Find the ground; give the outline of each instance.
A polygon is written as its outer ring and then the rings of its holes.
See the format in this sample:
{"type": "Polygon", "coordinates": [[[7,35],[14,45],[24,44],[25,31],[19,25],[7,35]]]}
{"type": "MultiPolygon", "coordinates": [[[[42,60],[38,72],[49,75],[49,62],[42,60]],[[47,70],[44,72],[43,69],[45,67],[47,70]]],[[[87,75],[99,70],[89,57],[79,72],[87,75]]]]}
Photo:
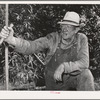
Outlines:
{"type": "MultiPolygon", "coordinates": [[[[33,86],[28,84],[22,85],[15,87],[16,86],[11,86],[11,83],[9,86],[9,90],[13,90],[11,91],[16,90],[18,90],[23,91],[21,90],[28,91],[26,90],[30,91],[34,90],[32,91],[37,90],[45,90],[45,86],[40,86],[39,88],[39,86],[34,88],[33,86]]],[[[96,91],[100,91],[100,82],[96,83],[98,82],[93,83],[95,84],[95,89],[96,91]]],[[[5,86],[2,84],[0,84],[0,90],[3,91],[1,90],[6,90],[6,86],[5,86]]]]}

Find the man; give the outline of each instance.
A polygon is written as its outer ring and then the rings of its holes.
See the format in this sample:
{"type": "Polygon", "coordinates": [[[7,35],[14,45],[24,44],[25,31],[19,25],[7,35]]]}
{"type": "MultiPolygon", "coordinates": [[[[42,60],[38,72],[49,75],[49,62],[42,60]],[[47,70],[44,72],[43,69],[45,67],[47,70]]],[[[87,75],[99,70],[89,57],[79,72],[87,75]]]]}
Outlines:
{"type": "Polygon", "coordinates": [[[94,90],[94,84],[93,77],[89,69],[88,70],[89,65],[89,61],[88,42],[87,38],[83,33],[79,33],[79,23],[80,19],[79,15],[75,12],[67,12],[64,17],[63,20],[63,21],[57,23],[61,25],[61,32],[60,34],[56,32],[57,33],[52,33],[48,35],[45,37],[40,38],[34,41],[27,41],[13,36],[14,31],[13,30],[11,27],[4,27],[1,32],[0,35],[1,38],[5,38],[3,39],[10,44],[15,46],[15,50],[18,52],[25,54],[30,54],[41,51],[42,50],[45,48],[48,48],[47,58],[46,56],[45,60],[45,73],[46,89],[49,90],[69,90],[86,91],[90,91],[94,90]]]}

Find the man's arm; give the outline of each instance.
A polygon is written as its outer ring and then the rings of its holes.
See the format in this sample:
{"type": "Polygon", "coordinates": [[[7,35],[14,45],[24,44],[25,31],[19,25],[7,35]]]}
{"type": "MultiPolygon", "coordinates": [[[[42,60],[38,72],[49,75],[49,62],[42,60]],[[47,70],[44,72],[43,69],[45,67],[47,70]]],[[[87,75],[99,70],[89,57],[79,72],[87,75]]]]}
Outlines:
{"type": "Polygon", "coordinates": [[[78,60],[74,62],[65,62],[63,63],[64,67],[65,73],[68,73],[79,70],[80,71],[82,70],[80,69],[85,69],[89,67],[89,56],[88,43],[87,37],[83,34],[81,34],[80,39],[80,49],[78,51],[78,57],[77,55],[78,60]]]}
{"type": "Polygon", "coordinates": [[[15,31],[11,28],[13,27],[6,27],[6,26],[1,30],[0,34],[0,38],[4,38],[4,42],[5,41],[11,45],[13,45],[14,46],[16,51],[24,54],[31,54],[39,51],[45,49],[43,48],[48,48],[48,49],[52,48],[53,42],[55,40],[53,40],[55,37],[55,33],[53,33],[49,34],[45,37],[40,38],[34,41],[29,41],[19,38],[17,38],[13,36],[14,32],[15,31]]]}
{"type": "Polygon", "coordinates": [[[54,38],[53,33],[50,34],[44,37],[42,37],[33,41],[29,41],[19,38],[14,39],[17,41],[15,47],[15,51],[25,54],[30,54],[41,51],[42,50],[46,48],[49,48],[50,49],[53,43],[53,36],[54,38]]]}
{"type": "Polygon", "coordinates": [[[62,73],[67,73],[72,74],[72,73],[76,75],[76,74],[81,73],[79,72],[83,69],[85,69],[89,67],[89,57],[88,46],[88,42],[87,37],[83,34],[81,34],[78,42],[79,46],[78,44],[79,51],[78,49],[78,54],[77,59],[78,57],[77,61],[73,62],[69,61],[71,62],[65,62],[60,65],[56,70],[54,74],[54,79],[60,81],[62,80],[62,73]]]}

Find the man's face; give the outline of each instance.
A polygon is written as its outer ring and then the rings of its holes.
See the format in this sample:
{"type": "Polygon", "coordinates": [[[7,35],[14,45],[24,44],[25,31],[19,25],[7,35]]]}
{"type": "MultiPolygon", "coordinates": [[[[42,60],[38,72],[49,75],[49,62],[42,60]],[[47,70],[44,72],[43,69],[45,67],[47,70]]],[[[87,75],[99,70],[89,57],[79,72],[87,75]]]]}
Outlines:
{"type": "Polygon", "coordinates": [[[66,24],[62,24],[61,26],[62,34],[62,38],[64,39],[68,39],[72,38],[75,34],[76,29],[75,31],[76,28],[74,26],[66,24]]]}

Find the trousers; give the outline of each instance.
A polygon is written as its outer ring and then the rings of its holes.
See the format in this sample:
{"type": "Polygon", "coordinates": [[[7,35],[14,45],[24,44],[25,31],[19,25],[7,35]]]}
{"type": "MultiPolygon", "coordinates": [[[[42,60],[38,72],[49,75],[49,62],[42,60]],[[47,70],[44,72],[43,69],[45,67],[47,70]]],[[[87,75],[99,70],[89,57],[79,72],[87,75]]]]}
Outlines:
{"type": "Polygon", "coordinates": [[[84,69],[80,74],[76,75],[63,74],[62,77],[62,81],[56,82],[58,81],[55,81],[52,75],[53,75],[53,73],[48,71],[47,72],[45,76],[46,84],[46,90],[58,90],[73,91],[77,91],[75,90],[80,91],[94,91],[95,90],[94,85],[94,80],[92,74],[89,69],[84,69]]]}

